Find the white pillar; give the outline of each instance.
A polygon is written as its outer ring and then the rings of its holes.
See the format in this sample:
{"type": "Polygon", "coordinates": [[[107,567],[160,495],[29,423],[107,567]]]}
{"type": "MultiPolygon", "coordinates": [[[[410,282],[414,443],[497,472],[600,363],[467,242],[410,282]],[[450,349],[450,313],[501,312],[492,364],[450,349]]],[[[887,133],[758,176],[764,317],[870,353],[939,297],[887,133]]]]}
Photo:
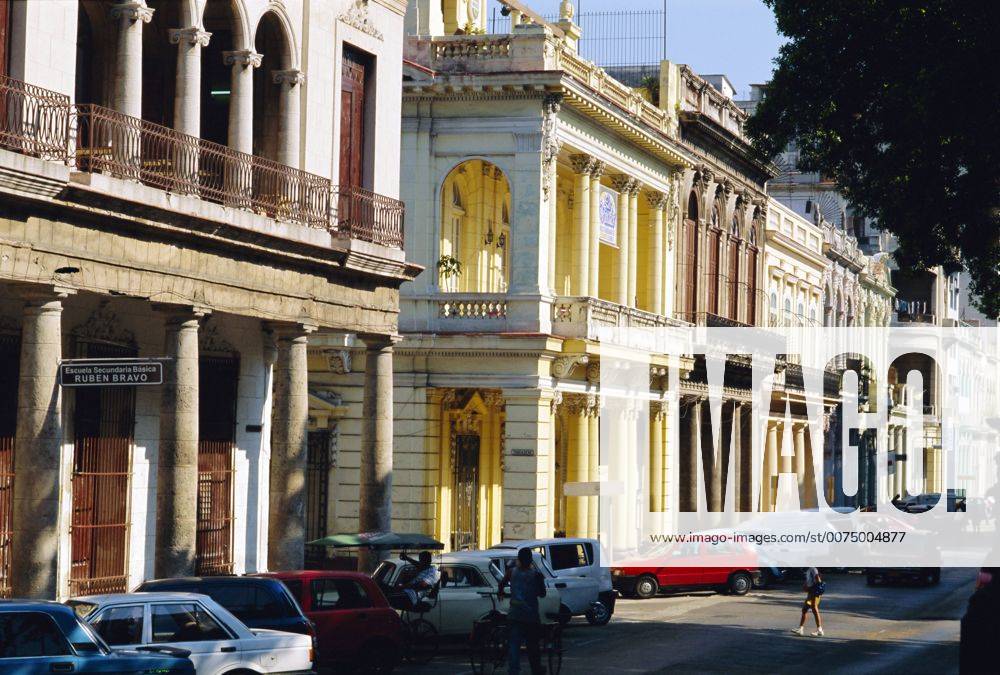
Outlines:
{"type": "Polygon", "coordinates": [[[624,174],[612,177],[612,186],[619,192],[618,202],[617,225],[618,229],[617,236],[616,287],[615,301],[621,305],[626,306],[630,305],[628,288],[629,274],[630,217],[629,194],[635,181],[624,174]]]}
{"type": "Polygon", "coordinates": [[[186,28],[169,30],[170,43],[178,45],[178,51],[174,105],[174,129],[179,132],[200,138],[201,65],[201,49],[208,45],[211,34],[195,26],[186,28]]]}
{"type": "Polygon", "coordinates": [[[300,168],[300,107],[301,85],[305,80],[305,76],[302,71],[295,69],[272,71],[273,81],[280,86],[279,107],[279,161],[287,166],[294,168],[300,168]]]}
{"type": "Polygon", "coordinates": [[[663,211],[666,203],[666,197],[661,192],[651,191],[646,193],[647,203],[651,211],[650,215],[652,222],[652,241],[648,249],[650,277],[649,282],[650,286],[648,296],[650,305],[649,310],[654,313],[665,314],[664,301],[664,284],[666,283],[664,259],[664,215],[663,211]]]}
{"type": "Polygon", "coordinates": [[[119,25],[114,75],[115,79],[114,90],[114,108],[119,112],[137,118],[142,118],[142,25],[151,21],[154,10],[148,7],[143,0],[134,0],[113,5],[110,12],[111,18],[119,20],[119,25]]]}
{"type": "Polygon", "coordinates": [[[594,160],[586,155],[573,155],[571,158],[576,180],[573,199],[575,236],[571,289],[572,294],[580,296],[587,296],[589,292],[590,220],[590,173],[594,160]]]}
{"type": "Polygon", "coordinates": [[[228,144],[230,148],[248,154],[253,153],[253,69],[260,66],[263,56],[251,49],[223,52],[224,64],[232,66],[232,74],[229,113],[228,144]]]}
{"type": "Polygon", "coordinates": [[[589,278],[589,290],[588,295],[595,298],[599,296],[600,213],[599,204],[600,196],[601,178],[605,170],[605,162],[595,161],[590,176],[590,223],[589,278]]]}

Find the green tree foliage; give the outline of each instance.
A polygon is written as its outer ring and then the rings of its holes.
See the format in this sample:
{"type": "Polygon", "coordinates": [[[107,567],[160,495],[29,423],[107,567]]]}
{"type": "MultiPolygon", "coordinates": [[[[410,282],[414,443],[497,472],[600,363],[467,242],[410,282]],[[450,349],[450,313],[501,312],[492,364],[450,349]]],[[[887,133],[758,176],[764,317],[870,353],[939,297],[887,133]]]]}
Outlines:
{"type": "Polygon", "coordinates": [[[777,57],[775,74],[747,130],[763,157],[772,157],[794,140],[800,149],[802,166],[833,178],[862,215],[876,218],[880,226],[896,235],[901,249],[895,255],[901,268],[919,269],[941,264],[952,270],[963,264],[970,273],[981,311],[992,317],[1000,313],[1000,0],[764,0],[775,12],[779,31],[789,38],[777,57]]]}

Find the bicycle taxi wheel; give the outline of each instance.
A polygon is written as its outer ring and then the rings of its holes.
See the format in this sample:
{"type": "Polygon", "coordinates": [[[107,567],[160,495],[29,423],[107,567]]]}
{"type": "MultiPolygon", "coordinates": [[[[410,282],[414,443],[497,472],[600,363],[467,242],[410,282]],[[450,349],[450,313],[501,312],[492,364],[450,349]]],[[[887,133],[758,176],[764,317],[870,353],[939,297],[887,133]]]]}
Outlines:
{"type": "Polygon", "coordinates": [[[439,648],[439,634],[435,627],[428,621],[424,619],[414,619],[407,624],[408,633],[407,640],[406,661],[412,664],[421,665],[428,663],[437,655],[439,648]]]}

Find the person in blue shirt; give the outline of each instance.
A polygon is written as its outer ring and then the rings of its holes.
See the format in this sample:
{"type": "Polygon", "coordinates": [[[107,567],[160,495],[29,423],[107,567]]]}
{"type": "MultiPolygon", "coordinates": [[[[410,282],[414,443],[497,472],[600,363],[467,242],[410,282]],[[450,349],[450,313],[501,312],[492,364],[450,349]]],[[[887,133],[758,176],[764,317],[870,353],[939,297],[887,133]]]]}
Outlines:
{"type": "Polygon", "coordinates": [[[534,568],[531,549],[526,548],[518,549],[517,564],[509,568],[499,587],[499,591],[502,597],[506,585],[510,587],[510,606],[507,616],[509,629],[508,636],[509,644],[508,669],[509,675],[517,675],[520,671],[520,650],[522,643],[526,643],[532,675],[540,675],[545,672],[541,664],[539,644],[541,633],[541,622],[539,612],[539,598],[545,597],[546,591],[543,575],[534,568]]]}

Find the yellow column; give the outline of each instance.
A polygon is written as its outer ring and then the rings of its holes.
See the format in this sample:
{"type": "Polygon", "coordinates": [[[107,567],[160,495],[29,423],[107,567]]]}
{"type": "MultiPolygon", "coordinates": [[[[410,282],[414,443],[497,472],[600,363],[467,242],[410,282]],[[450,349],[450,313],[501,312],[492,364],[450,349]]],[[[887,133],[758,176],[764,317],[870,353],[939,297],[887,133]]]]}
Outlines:
{"type": "Polygon", "coordinates": [[[761,493],[761,511],[772,511],[775,503],[775,496],[773,488],[775,475],[777,477],[778,467],[778,424],[768,421],[766,440],[764,470],[762,479],[763,481],[761,493]]]}
{"type": "Polygon", "coordinates": [[[558,407],[562,401],[562,396],[561,392],[555,392],[553,399],[549,424],[549,499],[548,508],[549,532],[547,536],[553,536],[558,527],[556,515],[557,511],[557,496],[559,488],[559,477],[557,473],[557,440],[556,435],[558,427],[558,407]]]}
{"type": "Polygon", "coordinates": [[[477,508],[479,513],[478,524],[478,541],[480,547],[489,547],[492,528],[492,514],[491,510],[492,494],[492,486],[495,479],[493,465],[496,424],[495,426],[494,410],[488,409],[481,428],[480,447],[479,502],[477,508]]]}
{"type": "Polygon", "coordinates": [[[638,268],[638,201],[640,188],[638,182],[633,182],[629,194],[629,233],[628,256],[628,300],[627,305],[635,308],[637,304],[638,268]]]}
{"type": "Polygon", "coordinates": [[[586,296],[590,291],[590,243],[591,239],[590,208],[590,188],[591,182],[590,173],[595,161],[587,155],[574,155],[570,157],[575,175],[575,185],[573,203],[574,212],[575,240],[571,287],[573,295],[586,296]]]}
{"type": "Polygon", "coordinates": [[[653,313],[664,314],[663,297],[663,288],[665,281],[664,270],[664,228],[663,209],[664,195],[659,192],[652,191],[646,193],[647,202],[650,209],[650,216],[652,223],[652,241],[648,249],[649,270],[650,270],[648,298],[650,305],[647,309],[653,313]]]}
{"type": "Polygon", "coordinates": [[[662,511],[664,489],[663,478],[664,461],[663,446],[663,414],[657,407],[651,414],[649,425],[650,425],[650,511],[657,512],[662,511]]]}
{"type": "MultiPolygon", "coordinates": [[[[567,454],[567,482],[585,482],[589,480],[589,427],[586,412],[586,401],[575,395],[570,405],[570,418],[574,431],[567,454]]],[[[568,536],[586,536],[589,521],[588,508],[588,498],[571,496],[566,498],[566,531],[568,536]]]]}
{"type": "Polygon", "coordinates": [[[588,295],[592,297],[599,297],[599,242],[600,222],[599,205],[601,180],[605,167],[605,163],[595,160],[591,173],[590,194],[590,228],[589,251],[589,290],[588,295]]]}
{"type": "MultiPolygon", "coordinates": [[[[594,482],[599,481],[599,444],[600,440],[599,429],[599,407],[596,402],[588,401],[588,407],[586,417],[588,425],[589,457],[589,481],[594,482]]],[[[589,497],[587,537],[597,538],[600,526],[599,519],[599,496],[589,497]]]]}
{"type": "Polygon", "coordinates": [[[809,490],[809,478],[806,472],[806,447],[805,438],[806,426],[803,424],[796,424],[793,426],[794,444],[794,468],[797,478],[799,489],[800,507],[810,507],[814,505],[809,503],[812,499],[812,491],[809,490]]]}
{"type": "Polygon", "coordinates": [[[633,180],[624,175],[613,176],[613,188],[619,192],[618,202],[617,225],[618,229],[617,238],[618,252],[616,264],[616,302],[621,305],[628,306],[628,271],[629,249],[629,193],[633,180]]]}
{"type": "Polygon", "coordinates": [[[558,195],[557,162],[554,157],[551,161],[551,174],[549,178],[548,219],[549,228],[548,235],[548,287],[550,293],[556,294],[556,279],[558,232],[558,195]]]}
{"type": "Polygon", "coordinates": [[[438,461],[439,465],[438,480],[437,536],[449,549],[451,546],[451,487],[453,483],[450,448],[451,444],[450,422],[448,408],[449,403],[454,397],[454,392],[450,391],[444,392],[433,391],[429,396],[430,404],[439,423],[439,432],[438,461]]]}

